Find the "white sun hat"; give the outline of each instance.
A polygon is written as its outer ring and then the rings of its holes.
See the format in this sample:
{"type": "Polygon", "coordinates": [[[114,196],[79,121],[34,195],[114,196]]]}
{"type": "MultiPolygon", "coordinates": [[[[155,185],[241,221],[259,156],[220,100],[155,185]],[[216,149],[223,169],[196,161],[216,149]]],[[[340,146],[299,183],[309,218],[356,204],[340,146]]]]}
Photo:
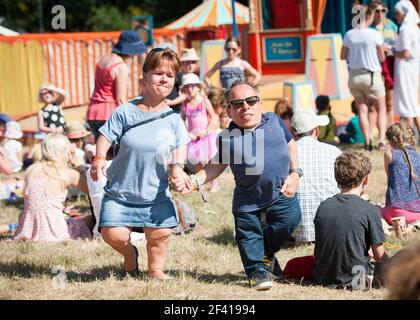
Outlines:
{"type": "Polygon", "coordinates": [[[22,138],[23,134],[23,133],[19,124],[15,121],[10,121],[6,124],[6,128],[4,136],[7,138],[12,139],[18,139],[22,138]]]}
{"type": "Polygon", "coordinates": [[[193,84],[200,85],[202,88],[203,84],[199,78],[195,73],[187,73],[182,76],[182,83],[181,88],[185,86],[186,85],[193,84]]]}
{"type": "Polygon", "coordinates": [[[193,48],[183,48],[181,51],[181,62],[188,61],[199,61],[200,59],[197,54],[195,49],[193,48]]]}

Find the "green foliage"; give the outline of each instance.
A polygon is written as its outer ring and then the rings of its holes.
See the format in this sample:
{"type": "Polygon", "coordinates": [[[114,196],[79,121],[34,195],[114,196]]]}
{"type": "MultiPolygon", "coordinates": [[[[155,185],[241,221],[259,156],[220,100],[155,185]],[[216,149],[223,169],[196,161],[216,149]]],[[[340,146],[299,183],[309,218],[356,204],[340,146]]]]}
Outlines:
{"type": "Polygon", "coordinates": [[[105,31],[124,30],[130,28],[130,16],[126,13],[121,12],[119,8],[114,6],[102,6],[104,7],[95,8],[93,11],[93,15],[89,18],[87,22],[87,26],[90,31],[105,31]]]}
{"type": "MultiPolygon", "coordinates": [[[[66,32],[93,31],[115,31],[130,28],[130,16],[139,15],[152,15],[154,18],[154,24],[157,29],[179,18],[201,4],[203,0],[88,0],[60,0],[59,2],[52,0],[0,0],[0,22],[4,18],[2,25],[21,32],[40,32],[40,22],[45,32],[57,32],[51,28],[51,22],[54,16],[51,11],[54,5],[63,5],[66,11],[66,32]],[[40,8],[42,8],[42,14],[40,20],[40,8]]],[[[240,0],[239,3],[248,5],[248,0],[240,0]]],[[[64,30],[58,30],[60,33],[64,30]]]]}

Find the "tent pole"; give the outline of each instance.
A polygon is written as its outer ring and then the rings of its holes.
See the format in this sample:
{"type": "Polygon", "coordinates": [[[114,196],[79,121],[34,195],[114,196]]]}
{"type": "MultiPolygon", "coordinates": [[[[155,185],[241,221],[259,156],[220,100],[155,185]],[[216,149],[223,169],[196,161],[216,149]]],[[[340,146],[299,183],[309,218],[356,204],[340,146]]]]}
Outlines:
{"type": "Polygon", "coordinates": [[[232,0],[232,16],[233,24],[232,22],[233,28],[233,35],[237,38],[239,37],[237,25],[236,20],[235,2],[235,0],[232,0]]]}

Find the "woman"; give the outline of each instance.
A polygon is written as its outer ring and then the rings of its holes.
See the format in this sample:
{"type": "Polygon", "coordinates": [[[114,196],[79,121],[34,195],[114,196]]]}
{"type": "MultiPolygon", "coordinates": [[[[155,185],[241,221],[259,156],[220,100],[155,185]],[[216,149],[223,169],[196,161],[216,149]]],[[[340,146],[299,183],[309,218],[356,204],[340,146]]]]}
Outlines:
{"type": "MultiPolygon", "coordinates": [[[[373,28],[380,32],[384,40],[384,48],[386,55],[386,59],[382,64],[382,76],[384,77],[384,81],[386,92],[387,125],[390,126],[394,121],[393,99],[394,75],[394,62],[395,58],[393,53],[398,35],[398,26],[391,20],[386,17],[388,9],[385,3],[380,0],[375,0],[370,3],[370,6],[374,14],[373,28]]],[[[370,124],[373,125],[376,123],[376,111],[370,124]]]]}
{"type": "Polygon", "coordinates": [[[205,75],[204,82],[207,87],[211,87],[211,81],[210,77],[218,70],[220,70],[220,83],[222,88],[226,90],[229,89],[232,83],[237,80],[245,80],[246,72],[253,78],[252,83],[256,85],[260,81],[261,77],[257,70],[252,67],[248,62],[239,58],[241,51],[240,42],[235,36],[231,36],[226,39],[225,44],[225,50],[227,53],[227,57],[217,62],[205,75]]]}
{"type": "Polygon", "coordinates": [[[349,72],[349,79],[348,83],[350,91],[356,100],[356,104],[359,114],[359,120],[365,140],[365,148],[368,152],[373,150],[371,135],[371,130],[368,119],[368,106],[373,105],[378,113],[378,124],[380,141],[379,148],[384,150],[385,146],[386,114],[385,97],[385,89],[381,74],[382,69],[381,64],[385,59],[385,55],[383,47],[383,39],[379,32],[369,28],[373,21],[373,13],[370,8],[365,6],[365,19],[362,19],[359,25],[347,32],[344,38],[341,53],[341,59],[348,60],[349,72]]]}
{"type": "Polygon", "coordinates": [[[420,109],[418,105],[419,71],[419,32],[417,24],[419,23],[419,17],[413,5],[410,1],[401,1],[396,4],[394,12],[394,16],[397,22],[401,24],[399,36],[397,40],[395,52],[395,67],[394,103],[397,113],[408,121],[411,126],[413,126],[413,120],[420,133],[420,109]]]}
{"type": "Polygon", "coordinates": [[[115,110],[100,132],[96,147],[96,155],[93,160],[91,175],[96,182],[106,170],[105,156],[112,145],[119,141],[119,150],[107,172],[108,183],[107,183],[101,209],[99,226],[103,239],[112,247],[124,256],[124,268],[127,275],[135,276],[139,274],[137,261],[138,251],[130,242],[130,231],[138,229],[143,229],[147,242],[148,268],[150,277],[157,279],[166,279],[167,275],[163,271],[171,229],[178,225],[175,209],[168,186],[168,176],[182,180],[187,186],[191,186],[191,181],[180,166],[185,160],[187,143],[189,142],[188,133],[182,119],[169,108],[164,101],[173,88],[176,74],[180,68],[180,62],[176,54],[168,48],[164,49],[153,49],[148,55],[143,66],[143,96],[139,99],[126,103],[115,110]],[[137,125],[126,131],[128,126],[137,125]],[[170,163],[167,156],[171,156],[170,163]]]}
{"type": "Polygon", "coordinates": [[[95,86],[87,112],[87,121],[96,140],[99,135],[98,129],[103,125],[117,106],[122,104],[126,101],[127,97],[129,74],[129,69],[128,64],[132,63],[132,57],[146,52],[147,48],[141,40],[137,32],[132,30],[122,32],[117,43],[114,47],[111,54],[103,56],[97,63],[95,74],[95,86]]]}

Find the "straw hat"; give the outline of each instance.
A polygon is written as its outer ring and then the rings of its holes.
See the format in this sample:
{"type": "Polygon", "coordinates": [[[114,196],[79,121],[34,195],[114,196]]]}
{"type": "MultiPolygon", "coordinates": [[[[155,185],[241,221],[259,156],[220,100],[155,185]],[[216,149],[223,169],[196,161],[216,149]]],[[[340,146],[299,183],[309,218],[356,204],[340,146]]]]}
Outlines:
{"type": "Polygon", "coordinates": [[[71,121],[73,122],[69,122],[67,126],[67,131],[66,135],[68,139],[79,139],[90,135],[92,133],[88,131],[87,131],[83,124],[77,121],[71,121]]]}
{"type": "Polygon", "coordinates": [[[18,139],[22,138],[23,134],[23,133],[19,124],[15,121],[10,121],[6,123],[6,128],[5,132],[4,137],[11,139],[18,139]]]}
{"type": "Polygon", "coordinates": [[[45,83],[40,87],[39,92],[39,98],[43,93],[48,92],[53,92],[57,93],[62,96],[64,96],[66,95],[66,91],[65,90],[54,86],[53,84],[49,83],[45,83]]]}
{"type": "Polygon", "coordinates": [[[181,62],[188,61],[199,61],[200,59],[197,54],[195,49],[193,48],[183,48],[181,51],[181,62]]]}
{"type": "Polygon", "coordinates": [[[203,87],[203,84],[199,78],[195,73],[187,73],[182,76],[182,81],[181,90],[185,85],[194,84],[198,85],[202,87],[203,87]]]}

